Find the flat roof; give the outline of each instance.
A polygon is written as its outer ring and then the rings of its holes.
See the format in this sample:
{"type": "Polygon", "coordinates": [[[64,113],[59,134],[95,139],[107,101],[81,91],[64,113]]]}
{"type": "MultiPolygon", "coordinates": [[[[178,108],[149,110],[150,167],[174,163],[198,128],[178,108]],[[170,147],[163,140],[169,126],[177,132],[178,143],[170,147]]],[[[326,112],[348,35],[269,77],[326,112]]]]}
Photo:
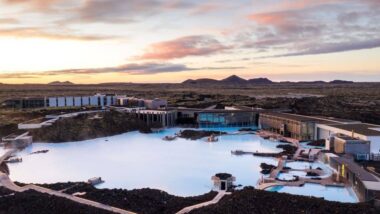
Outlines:
{"type": "Polygon", "coordinates": [[[190,108],[184,108],[178,107],[180,108],[175,108],[171,107],[173,108],[167,108],[169,109],[181,111],[191,111],[199,113],[233,113],[246,112],[250,112],[257,113],[260,111],[257,109],[249,109],[245,110],[239,109],[234,110],[226,109],[208,109],[190,108]]]}
{"type": "Polygon", "coordinates": [[[285,113],[275,112],[266,112],[261,114],[266,115],[282,118],[292,120],[303,122],[310,121],[314,120],[308,117],[305,117],[301,115],[285,113]]]}
{"type": "Polygon", "coordinates": [[[317,117],[321,119],[328,120],[330,120],[342,123],[360,123],[362,122],[348,119],[337,118],[333,117],[317,116],[311,116],[313,117],[317,117]]]}
{"type": "Polygon", "coordinates": [[[334,137],[337,138],[348,141],[348,140],[351,141],[364,141],[358,138],[354,138],[350,136],[344,135],[338,135],[334,137]]]}
{"type": "Polygon", "coordinates": [[[347,158],[341,157],[332,157],[330,158],[341,164],[343,164],[353,173],[362,181],[366,181],[379,182],[373,174],[372,176],[372,174],[361,167],[352,160],[347,158]]]}
{"type": "Polygon", "coordinates": [[[363,181],[363,183],[367,189],[371,190],[380,191],[380,182],[367,181],[363,181]]]}
{"type": "Polygon", "coordinates": [[[333,124],[329,125],[329,126],[347,131],[352,131],[355,133],[367,136],[380,136],[380,131],[375,130],[372,128],[380,128],[380,126],[378,125],[363,123],[360,123],[356,124],[333,124]]]}
{"type": "Polygon", "coordinates": [[[332,120],[334,119],[327,119],[315,116],[310,116],[294,114],[287,113],[273,112],[264,112],[266,113],[261,113],[263,114],[272,116],[286,119],[291,120],[302,122],[314,122],[324,124],[340,123],[337,121],[332,120]]]}
{"type": "Polygon", "coordinates": [[[361,122],[347,119],[336,118],[332,117],[316,116],[312,116],[295,114],[279,112],[264,112],[263,114],[286,119],[291,120],[302,122],[313,122],[321,124],[348,124],[346,123],[355,124],[359,123],[361,122]]]}

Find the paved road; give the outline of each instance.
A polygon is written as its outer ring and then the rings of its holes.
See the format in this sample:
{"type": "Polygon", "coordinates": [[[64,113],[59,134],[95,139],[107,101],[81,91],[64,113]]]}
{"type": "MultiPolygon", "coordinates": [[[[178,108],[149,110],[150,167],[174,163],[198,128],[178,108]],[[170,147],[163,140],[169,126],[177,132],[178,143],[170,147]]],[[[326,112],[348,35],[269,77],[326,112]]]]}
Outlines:
{"type": "Polygon", "coordinates": [[[175,214],[183,214],[188,213],[195,209],[201,208],[202,207],[207,206],[218,203],[222,197],[223,198],[226,194],[227,195],[232,193],[224,191],[219,191],[217,195],[210,201],[205,202],[194,205],[187,207],[184,208],[175,214]]]}

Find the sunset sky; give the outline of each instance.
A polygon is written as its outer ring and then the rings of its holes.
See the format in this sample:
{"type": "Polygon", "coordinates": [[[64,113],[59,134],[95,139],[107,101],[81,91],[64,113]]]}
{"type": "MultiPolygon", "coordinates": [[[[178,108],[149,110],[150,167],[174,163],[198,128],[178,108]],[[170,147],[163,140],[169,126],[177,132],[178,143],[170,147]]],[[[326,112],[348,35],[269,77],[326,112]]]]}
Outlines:
{"type": "Polygon", "coordinates": [[[0,83],[47,83],[53,81],[71,81],[76,83],[127,82],[181,82],[186,79],[207,78],[221,79],[233,74],[246,78],[267,77],[275,81],[297,81],[341,79],[359,81],[380,81],[380,0],[200,0],[0,0],[0,83]]]}

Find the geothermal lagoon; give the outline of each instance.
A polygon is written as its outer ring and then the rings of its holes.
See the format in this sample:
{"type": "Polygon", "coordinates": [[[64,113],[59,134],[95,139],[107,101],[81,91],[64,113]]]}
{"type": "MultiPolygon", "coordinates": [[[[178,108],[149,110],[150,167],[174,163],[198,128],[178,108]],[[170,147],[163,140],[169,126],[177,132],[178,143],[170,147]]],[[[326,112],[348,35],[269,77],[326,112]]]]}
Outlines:
{"type": "MultiPolygon", "coordinates": [[[[157,133],[147,134],[142,134],[138,132],[131,132],[109,137],[76,142],[54,144],[50,143],[34,143],[16,155],[23,158],[23,163],[8,164],[10,171],[10,178],[14,181],[29,183],[52,183],[74,181],[85,181],[92,177],[102,177],[105,183],[98,185],[97,188],[114,188],[133,189],[148,188],[159,189],[178,196],[193,196],[203,194],[209,191],[214,187],[210,177],[217,173],[224,172],[230,173],[236,177],[235,185],[250,186],[256,186],[261,175],[260,163],[264,162],[270,164],[277,165],[276,158],[258,157],[249,155],[239,156],[230,155],[232,150],[240,150],[256,152],[281,152],[276,147],[279,143],[266,140],[256,135],[246,134],[219,136],[219,142],[209,143],[202,139],[193,141],[179,138],[173,141],[165,141],[161,139],[168,135],[172,136],[181,130],[177,128],[171,128],[157,133]],[[39,154],[29,154],[33,152],[48,149],[49,153],[39,154]]],[[[268,190],[304,195],[309,192],[318,197],[324,197],[328,200],[347,202],[356,202],[357,200],[354,194],[347,188],[321,187],[306,185],[302,187],[277,187],[268,190]]],[[[235,132],[240,128],[212,128],[211,130],[225,131],[231,133],[235,132]]],[[[304,167],[301,162],[299,167],[304,167]]]]}

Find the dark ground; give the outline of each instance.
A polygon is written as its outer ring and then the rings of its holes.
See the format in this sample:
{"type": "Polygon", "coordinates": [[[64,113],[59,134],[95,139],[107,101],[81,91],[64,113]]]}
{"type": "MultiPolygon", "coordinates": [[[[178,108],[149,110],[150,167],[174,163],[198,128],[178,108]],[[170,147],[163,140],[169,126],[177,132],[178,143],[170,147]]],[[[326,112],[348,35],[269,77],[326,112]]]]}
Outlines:
{"type": "Polygon", "coordinates": [[[66,213],[96,214],[109,214],[112,212],[104,211],[99,209],[84,205],[79,204],[75,202],[65,199],[40,193],[35,191],[28,191],[21,193],[15,193],[11,195],[13,192],[7,190],[0,186],[0,214],[43,214],[66,213]]]}
{"type": "MultiPolygon", "coordinates": [[[[242,190],[236,191],[231,195],[226,196],[217,204],[195,210],[190,213],[201,213],[207,214],[211,213],[230,214],[248,214],[284,213],[288,214],[299,213],[321,214],[319,213],[352,214],[380,213],[370,203],[357,203],[355,204],[326,201],[320,198],[300,196],[283,193],[278,193],[256,190],[251,187],[247,187],[242,190]]],[[[83,183],[57,183],[59,184],[43,185],[53,189],[60,190],[74,185],[74,187],[66,191],[66,193],[83,192],[88,192],[84,197],[99,202],[139,213],[174,213],[187,206],[210,200],[217,194],[214,191],[201,196],[184,198],[170,195],[165,192],[151,189],[128,190],[114,189],[98,189],[83,183]]],[[[0,213],[34,213],[38,214],[51,213],[109,213],[104,211],[85,206],[63,199],[32,191],[10,195],[10,191],[0,188],[0,213]]]]}
{"type": "Polygon", "coordinates": [[[229,196],[226,196],[217,204],[195,210],[191,214],[207,214],[211,213],[216,214],[224,214],[229,213],[233,214],[237,213],[242,214],[265,214],[274,213],[293,214],[297,213],[320,214],[334,213],[353,214],[379,213],[380,211],[374,209],[371,205],[364,203],[352,204],[326,201],[322,199],[313,197],[305,197],[287,194],[285,193],[277,193],[258,190],[249,187],[245,187],[242,191],[237,191],[233,194],[229,196]]]}
{"type": "Polygon", "coordinates": [[[139,213],[149,214],[162,213],[174,213],[185,207],[211,200],[216,196],[216,192],[210,192],[203,195],[192,197],[180,197],[172,195],[160,190],[151,189],[147,188],[130,190],[116,189],[97,189],[90,185],[83,183],[59,183],[51,185],[42,185],[51,189],[60,190],[72,187],[72,188],[67,189],[66,193],[71,194],[77,192],[86,192],[87,194],[82,197],[120,208],[133,211],[139,213]]]}

